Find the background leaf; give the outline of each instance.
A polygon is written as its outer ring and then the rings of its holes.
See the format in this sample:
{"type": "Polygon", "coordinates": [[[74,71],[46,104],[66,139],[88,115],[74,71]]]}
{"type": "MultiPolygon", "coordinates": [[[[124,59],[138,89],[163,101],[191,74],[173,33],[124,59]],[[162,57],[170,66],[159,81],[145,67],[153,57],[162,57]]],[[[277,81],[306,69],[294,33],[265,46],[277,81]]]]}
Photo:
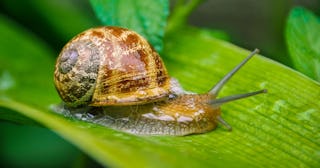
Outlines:
{"type": "MultiPolygon", "coordinates": [[[[1,167],[44,167],[48,168],[53,167],[67,167],[65,166],[71,167],[78,158],[83,155],[79,149],[69,143],[57,135],[53,132],[45,128],[26,125],[23,126],[6,122],[0,122],[0,130],[1,134],[0,147],[1,148],[0,155],[0,159],[1,167]]],[[[17,112],[11,111],[12,114],[17,112]]],[[[0,111],[4,111],[1,108],[0,111]]]]}
{"type": "Polygon", "coordinates": [[[80,156],[85,156],[79,149],[64,140],[48,129],[40,127],[39,123],[31,117],[18,113],[12,108],[6,108],[7,104],[3,105],[3,99],[7,100],[12,99],[23,102],[37,108],[48,109],[48,104],[59,101],[52,84],[52,73],[53,55],[51,50],[45,43],[34,36],[29,32],[20,28],[14,23],[0,15],[0,36],[3,38],[0,41],[0,116],[0,130],[1,134],[0,143],[0,163],[1,167],[63,167],[66,165],[72,166],[74,161],[80,156]],[[11,121],[11,123],[3,121],[11,121]]]}
{"type": "Polygon", "coordinates": [[[168,0],[136,0],[132,1],[124,0],[90,0],[90,1],[95,12],[98,17],[104,25],[114,25],[128,28],[136,31],[147,39],[159,53],[162,49],[163,44],[162,40],[164,35],[164,31],[166,24],[166,19],[168,15],[169,11],[169,4],[168,0]]]}
{"type": "MultiPolygon", "coordinates": [[[[83,8],[84,5],[89,6],[89,2],[86,4],[82,4],[87,1],[71,0],[32,0],[28,1],[10,0],[1,0],[0,4],[1,8],[0,11],[3,10],[8,13],[4,15],[11,15],[19,24],[24,26],[31,30],[35,34],[40,38],[44,39],[46,43],[47,43],[54,48],[54,51],[59,52],[65,43],[78,33],[83,31],[87,29],[98,25],[98,19],[94,17],[94,13],[89,10],[83,8]]],[[[56,53],[54,56],[59,53],[56,53]]]]}
{"type": "Polygon", "coordinates": [[[286,37],[287,43],[291,58],[293,61],[294,66],[297,70],[314,79],[320,82],[320,23],[320,19],[306,9],[299,7],[292,9],[292,10],[287,21],[286,33],[286,37]]]}
{"type": "Polygon", "coordinates": [[[2,40],[0,42],[0,80],[0,86],[3,86],[0,89],[1,97],[9,98],[9,97],[18,101],[22,101],[28,104],[39,106],[46,109],[48,104],[58,101],[52,80],[54,66],[50,66],[54,61],[53,51],[41,41],[27,32],[17,27],[7,19],[0,15],[0,34],[3,39],[11,39],[6,41],[2,40]],[[18,45],[20,49],[16,49],[18,45]]]}
{"type": "MultiPolygon", "coordinates": [[[[97,125],[69,119],[49,111],[48,107],[53,103],[60,103],[52,83],[52,72],[54,61],[44,55],[50,54],[49,50],[42,50],[43,46],[31,37],[2,19],[1,29],[6,31],[8,40],[13,38],[18,34],[24,38],[18,38],[14,44],[28,46],[12,53],[5,49],[0,49],[1,55],[1,73],[7,70],[15,84],[0,92],[0,106],[10,109],[26,116],[57,133],[93,157],[103,165],[121,167],[211,167],[215,166],[236,167],[252,166],[261,167],[319,167],[320,133],[319,123],[320,119],[320,105],[318,99],[320,95],[319,84],[277,63],[262,57],[255,57],[232,79],[222,91],[222,96],[267,88],[270,93],[228,104],[222,107],[223,116],[233,127],[235,131],[227,132],[223,127],[219,127],[214,131],[204,134],[181,137],[159,136],[137,136],[120,132],[97,125]],[[32,73],[33,78],[21,77],[27,73],[32,73]],[[34,52],[33,47],[38,47],[34,52]]],[[[198,92],[205,92],[217,81],[244,58],[249,52],[230,44],[216,39],[200,30],[186,28],[165,38],[166,44],[163,57],[171,75],[179,79],[184,87],[190,90],[198,92]]]]}

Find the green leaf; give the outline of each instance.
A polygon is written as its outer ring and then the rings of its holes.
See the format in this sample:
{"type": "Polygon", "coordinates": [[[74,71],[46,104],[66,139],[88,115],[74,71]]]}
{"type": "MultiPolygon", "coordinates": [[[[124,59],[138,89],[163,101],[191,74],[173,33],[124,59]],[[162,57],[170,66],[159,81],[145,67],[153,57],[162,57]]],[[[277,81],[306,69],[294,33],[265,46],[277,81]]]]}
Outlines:
{"type": "MultiPolygon", "coordinates": [[[[79,7],[77,7],[73,1],[57,0],[52,1],[44,0],[37,0],[35,1],[30,1],[30,6],[32,6],[37,13],[41,14],[42,20],[45,20],[48,25],[48,29],[52,29],[56,33],[64,40],[68,40],[80,32],[97,25],[98,21],[89,15],[88,15],[86,11],[81,11],[79,7]]],[[[49,36],[49,38],[53,36],[49,36]]]]}
{"type": "MultiPolygon", "coordinates": [[[[47,108],[49,104],[56,102],[59,100],[56,96],[52,80],[53,67],[47,65],[52,65],[54,55],[50,48],[46,46],[44,42],[29,34],[29,32],[20,29],[13,23],[4,17],[0,15],[0,36],[2,37],[0,41],[0,98],[7,99],[13,99],[35,106],[40,106],[43,108],[47,108]]],[[[6,119],[18,122],[19,123],[35,123],[31,121],[22,116],[18,115],[9,110],[0,107],[0,119],[6,119]]]]}
{"type": "Polygon", "coordinates": [[[48,104],[55,102],[59,100],[56,96],[52,80],[53,71],[54,67],[52,65],[54,61],[53,53],[50,48],[45,45],[45,43],[33,36],[28,32],[18,28],[7,19],[0,15],[0,37],[1,35],[0,45],[0,97],[10,98],[30,104],[47,108],[48,104]]]}
{"type": "Polygon", "coordinates": [[[175,2],[173,6],[175,6],[174,7],[171,14],[170,15],[167,27],[166,28],[166,32],[169,33],[173,31],[174,33],[175,29],[180,29],[187,25],[187,21],[189,16],[196,7],[204,1],[205,0],[176,0],[178,1],[173,1],[175,2]]]}
{"type": "MultiPolygon", "coordinates": [[[[234,128],[232,132],[228,132],[222,126],[208,133],[181,137],[161,136],[137,136],[121,132],[97,125],[67,118],[49,111],[48,106],[53,103],[59,103],[58,97],[52,84],[52,73],[54,62],[46,56],[51,54],[42,43],[10,23],[1,18],[0,23],[1,35],[14,41],[0,39],[0,47],[6,43],[11,50],[2,47],[0,51],[1,74],[7,71],[11,77],[2,77],[1,83],[8,82],[0,93],[0,106],[26,116],[54,131],[97,160],[104,166],[119,167],[320,167],[320,105],[319,101],[320,93],[320,85],[296,72],[275,62],[260,56],[254,58],[232,78],[222,91],[221,96],[252,91],[264,88],[268,89],[270,93],[227,104],[222,107],[222,115],[234,128]],[[10,51],[16,49],[12,46],[20,46],[19,51],[10,51]],[[33,74],[25,77],[29,73],[33,74]]],[[[201,30],[186,28],[165,38],[165,47],[163,57],[171,75],[179,79],[184,87],[195,92],[205,92],[217,81],[242,60],[249,52],[231,44],[214,38],[201,30]]]]}
{"type": "Polygon", "coordinates": [[[81,3],[76,4],[72,1],[60,0],[36,0],[28,1],[6,0],[2,0],[0,4],[7,12],[24,25],[26,25],[34,32],[46,40],[46,42],[52,43],[55,47],[60,49],[62,47],[63,43],[71,39],[75,35],[80,32],[85,30],[98,24],[98,20],[92,15],[90,18],[89,12],[81,8],[81,3]]]}
{"type": "Polygon", "coordinates": [[[299,7],[295,7],[290,13],[289,17],[287,21],[286,34],[286,39],[291,58],[293,61],[294,66],[297,70],[314,79],[320,82],[320,19],[306,9],[299,7]]]}
{"type": "Polygon", "coordinates": [[[0,153],[1,159],[1,163],[2,167],[37,167],[35,168],[44,167],[69,167],[76,166],[72,163],[76,160],[79,161],[80,156],[84,155],[73,145],[59,137],[53,132],[47,129],[40,127],[25,125],[14,124],[6,122],[0,122],[1,141],[0,143],[1,149],[0,153]]]}
{"type": "Polygon", "coordinates": [[[164,34],[164,30],[166,25],[166,21],[169,11],[169,4],[168,0],[112,0],[90,0],[90,1],[95,12],[98,17],[104,25],[114,25],[128,28],[136,31],[147,39],[158,52],[162,51],[163,45],[162,41],[164,34]]]}

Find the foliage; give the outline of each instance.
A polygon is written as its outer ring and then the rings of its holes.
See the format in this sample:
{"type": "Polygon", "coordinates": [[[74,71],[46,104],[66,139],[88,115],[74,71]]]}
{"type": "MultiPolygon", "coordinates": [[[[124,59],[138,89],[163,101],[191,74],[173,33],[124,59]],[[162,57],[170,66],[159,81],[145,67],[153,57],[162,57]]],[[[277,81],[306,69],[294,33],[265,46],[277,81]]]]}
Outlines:
{"type": "MultiPolygon", "coordinates": [[[[222,127],[205,134],[187,136],[183,137],[159,136],[138,136],[124,133],[97,125],[63,117],[50,111],[50,105],[55,104],[60,101],[52,83],[52,76],[54,64],[53,52],[43,41],[1,15],[0,20],[0,31],[2,38],[11,40],[0,40],[0,118],[6,120],[23,124],[39,124],[52,130],[91,156],[104,166],[121,167],[245,167],[319,167],[320,133],[320,105],[319,101],[320,91],[318,83],[291,69],[261,56],[256,56],[232,79],[222,91],[223,96],[266,88],[270,90],[268,94],[228,104],[222,107],[223,116],[234,128],[233,132],[228,132],[222,127]],[[21,47],[17,51],[16,46],[21,47]]],[[[152,14],[136,14],[144,17],[133,17],[131,23],[127,23],[120,15],[134,15],[137,9],[146,8],[153,9],[155,4],[163,3],[163,0],[150,0],[149,7],[139,1],[135,2],[129,1],[136,7],[129,13],[120,13],[128,8],[122,4],[126,1],[92,0],[92,5],[103,23],[122,23],[135,30],[148,30],[145,36],[151,39],[152,44],[161,46],[163,40],[162,56],[171,75],[177,78],[187,90],[198,92],[206,92],[217,81],[245,57],[249,52],[215,37],[217,31],[189,27],[186,23],[187,17],[199,1],[178,1],[176,8],[181,11],[188,9],[189,12],[177,12],[173,9],[173,17],[169,19],[168,26],[165,30],[167,5],[162,5],[162,10],[158,10],[152,14]],[[118,5],[117,11],[108,10],[110,5],[118,5]],[[106,16],[114,16],[112,22],[104,20],[106,16]],[[141,24],[145,26],[151,29],[142,29],[141,24]],[[158,20],[155,24],[152,19],[158,20]],[[160,35],[165,31],[165,36],[160,35]],[[157,14],[162,15],[159,19],[157,14]]],[[[309,47],[307,42],[304,46],[309,47]]]]}
{"type": "Polygon", "coordinates": [[[152,1],[138,0],[133,1],[123,0],[91,0],[91,3],[98,17],[104,25],[112,25],[124,27],[134,30],[145,37],[154,46],[157,51],[161,51],[163,46],[162,41],[164,34],[164,29],[166,25],[166,21],[169,11],[169,4],[168,0],[156,0],[152,1]]]}
{"type": "Polygon", "coordinates": [[[292,9],[287,22],[286,35],[287,43],[291,58],[293,60],[294,66],[297,70],[318,81],[320,81],[320,23],[320,19],[306,9],[299,7],[292,9]]]}

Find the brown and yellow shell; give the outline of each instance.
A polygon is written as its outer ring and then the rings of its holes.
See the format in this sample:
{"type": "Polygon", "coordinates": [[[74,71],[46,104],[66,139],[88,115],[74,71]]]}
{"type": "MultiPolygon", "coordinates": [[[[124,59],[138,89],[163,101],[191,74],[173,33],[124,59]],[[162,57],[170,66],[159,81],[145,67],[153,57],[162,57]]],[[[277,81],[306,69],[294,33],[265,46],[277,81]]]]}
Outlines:
{"type": "Polygon", "coordinates": [[[135,32],[124,28],[116,27],[100,27],[87,30],[73,38],[62,50],[57,60],[54,75],[54,82],[58,92],[65,103],[71,106],[78,106],[84,104],[88,104],[92,106],[122,105],[142,104],[166,98],[170,93],[170,79],[166,69],[160,57],[146,40],[135,32]]]}

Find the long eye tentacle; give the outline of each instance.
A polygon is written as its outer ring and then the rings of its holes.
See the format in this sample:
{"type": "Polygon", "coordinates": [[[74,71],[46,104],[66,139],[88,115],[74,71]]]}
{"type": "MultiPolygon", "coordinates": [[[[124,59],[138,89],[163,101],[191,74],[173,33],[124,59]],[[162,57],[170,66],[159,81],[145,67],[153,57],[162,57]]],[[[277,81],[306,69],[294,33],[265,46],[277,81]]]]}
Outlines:
{"type": "Polygon", "coordinates": [[[249,56],[248,56],[239,64],[232,70],[219,81],[209,92],[209,94],[215,96],[215,97],[218,96],[219,93],[222,88],[235,73],[247,62],[248,62],[250,58],[251,58],[260,51],[257,49],[255,49],[255,50],[251,52],[249,56]]]}
{"type": "Polygon", "coordinates": [[[219,107],[223,104],[228,102],[233,101],[244,98],[252,96],[263,93],[267,93],[267,91],[268,90],[264,89],[262,90],[261,90],[253,92],[241,94],[233,95],[217,99],[214,99],[209,102],[209,104],[210,104],[214,107],[219,107]]]}

